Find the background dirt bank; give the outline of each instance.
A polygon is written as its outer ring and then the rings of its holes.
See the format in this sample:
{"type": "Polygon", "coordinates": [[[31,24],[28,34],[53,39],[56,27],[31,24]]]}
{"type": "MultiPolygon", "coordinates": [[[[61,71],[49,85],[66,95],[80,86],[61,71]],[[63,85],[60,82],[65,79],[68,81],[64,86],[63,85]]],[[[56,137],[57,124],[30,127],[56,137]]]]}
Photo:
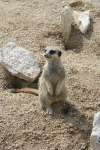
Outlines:
{"type": "MultiPolygon", "coordinates": [[[[91,131],[91,125],[93,117],[93,113],[100,110],[100,48],[100,28],[99,30],[100,22],[100,11],[92,9],[93,19],[93,31],[91,30],[85,37],[78,31],[73,30],[69,44],[69,50],[64,50],[62,58],[66,71],[66,85],[68,93],[69,109],[68,113],[65,115],[51,117],[45,114],[40,112],[39,107],[38,101],[38,97],[28,94],[12,94],[8,91],[1,88],[5,84],[4,75],[2,69],[0,71],[0,83],[1,87],[0,94],[0,150],[85,150],[89,149],[89,135],[91,131]]],[[[41,48],[50,45],[56,45],[64,49],[64,46],[62,40],[59,18],[60,13],[63,7],[68,1],[54,0],[0,0],[0,47],[1,47],[13,39],[16,39],[16,43],[21,46],[33,51],[36,56],[40,56],[41,52],[41,48]]]]}

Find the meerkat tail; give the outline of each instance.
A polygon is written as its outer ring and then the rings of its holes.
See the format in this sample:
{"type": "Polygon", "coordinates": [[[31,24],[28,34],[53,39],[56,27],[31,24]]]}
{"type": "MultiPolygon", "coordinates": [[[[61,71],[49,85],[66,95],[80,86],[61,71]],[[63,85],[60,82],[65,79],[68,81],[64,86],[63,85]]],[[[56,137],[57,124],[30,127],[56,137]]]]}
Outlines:
{"type": "Polygon", "coordinates": [[[33,94],[37,96],[39,95],[38,90],[37,89],[29,88],[23,88],[21,89],[13,89],[12,92],[15,93],[26,93],[33,94]]]}

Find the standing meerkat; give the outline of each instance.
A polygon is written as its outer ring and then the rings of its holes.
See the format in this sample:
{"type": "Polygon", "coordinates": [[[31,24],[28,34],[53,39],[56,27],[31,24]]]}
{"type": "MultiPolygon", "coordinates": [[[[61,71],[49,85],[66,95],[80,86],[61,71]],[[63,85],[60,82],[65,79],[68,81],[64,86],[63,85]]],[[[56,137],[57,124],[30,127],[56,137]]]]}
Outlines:
{"type": "Polygon", "coordinates": [[[66,98],[65,80],[65,70],[63,65],[61,61],[61,57],[62,53],[61,51],[56,49],[52,49],[48,47],[45,49],[44,56],[46,58],[46,62],[44,66],[42,74],[39,81],[39,98],[40,104],[42,109],[47,111],[48,114],[53,114],[52,104],[56,102],[63,101],[65,102],[66,98]]]}
{"type": "Polygon", "coordinates": [[[29,88],[16,89],[12,92],[19,93],[21,92],[33,94],[38,96],[39,94],[39,100],[42,110],[48,111],[46,112],[49,114],[53,114],[52,104],[60,101],[66,102],[66,96],[65,79],[65,70],[63,65],[61,61],[61,57],[62,53],[61,51],[54,48],[47,47],[44,51],[44,57],[46,58],[46,62],[43,68],[43,71],[39,80],[39,91],[35,89],[29,88]]]}

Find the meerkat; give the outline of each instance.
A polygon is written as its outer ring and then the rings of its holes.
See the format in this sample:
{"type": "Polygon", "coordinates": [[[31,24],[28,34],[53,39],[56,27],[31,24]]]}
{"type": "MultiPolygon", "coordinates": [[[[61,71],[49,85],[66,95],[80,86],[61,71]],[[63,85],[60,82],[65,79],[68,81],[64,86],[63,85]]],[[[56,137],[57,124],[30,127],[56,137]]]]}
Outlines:
{"type": "Polygon", "coordinates": [[[46,60],[46,62],[43,68],[43,71],[39,80],[39,90],[34,89],[30,88],[15,89],[13,92],[17,93],[21,93],[20,92],[33,94],[37,96],[39,95],[39,99],[40,105],[42,110],[47,111],[48,114],[53,114],[52,104],[61,101],[66,102],[66,96],[65,79],[65,70],[63,65],[61,61],[61,57],[62,53],[60,50],[48,47],[44,50],[44,56],[46,60]]]}
{"type": "Polygon", "coordinates": [[[48,111],[46,112],[49,114],[53,114],[52,104],[56,102],[63,101],[65,102],[66,98],[65,80],[65,70],[63,65],[61,61],[61,57],[62,53],[61,51],[56,49],[52,49],[48,47],[44,50],[44,57],[46,58],[46,62],[44,66],[42,74],[39,81],[39,99],[42,110],[48,111]]]}

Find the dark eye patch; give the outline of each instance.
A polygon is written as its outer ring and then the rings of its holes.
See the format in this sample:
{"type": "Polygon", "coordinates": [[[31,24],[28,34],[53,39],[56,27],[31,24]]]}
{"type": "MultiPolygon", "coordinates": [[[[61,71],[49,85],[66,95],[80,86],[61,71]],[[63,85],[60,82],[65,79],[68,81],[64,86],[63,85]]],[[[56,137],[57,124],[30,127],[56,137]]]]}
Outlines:
{"type": "Polygon", "coordinates": [[[61,57],[62,53],[61,51],[58,51],[58,56],[61,57]]]}
{"type": "Polygon", "coordinates": [[[50,50],[49,54],[50,53],[52,55],[56,53],[54,50],[50,50]]]}

